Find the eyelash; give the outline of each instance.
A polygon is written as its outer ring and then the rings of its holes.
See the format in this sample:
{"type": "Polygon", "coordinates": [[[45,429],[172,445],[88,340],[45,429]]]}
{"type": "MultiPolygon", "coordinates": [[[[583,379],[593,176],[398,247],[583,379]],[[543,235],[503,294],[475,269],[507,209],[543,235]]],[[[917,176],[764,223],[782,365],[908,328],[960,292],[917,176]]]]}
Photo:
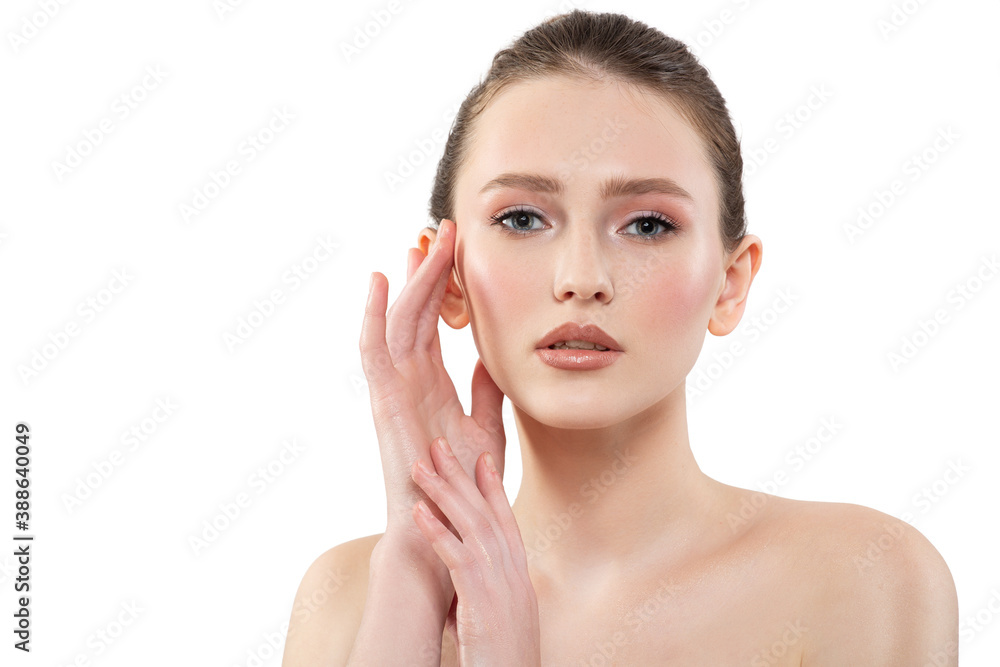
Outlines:
{"type": "MultiPolygon", "coordinates": [[[[649,219],[654,221],[665,228],[665,232],[658,234],[628,234],[639,238],[644,242],[652,242],[660,240],[660,238],[678,230],[679,225],[670,218],[658,212],[652,211],[645,211],[642,215],[631,220],[626,227],[630,227],[637,222],[649,219]]],[[[503,221],[517,214],[526,214],[542,220],[542,216],[532,210],[519,206],[510,209],[506,209],[490,217],[494,225],[499,225],[503,233],[513,236],[525,236],[539,230],[518,230],[503,223],[503,221]]]]}

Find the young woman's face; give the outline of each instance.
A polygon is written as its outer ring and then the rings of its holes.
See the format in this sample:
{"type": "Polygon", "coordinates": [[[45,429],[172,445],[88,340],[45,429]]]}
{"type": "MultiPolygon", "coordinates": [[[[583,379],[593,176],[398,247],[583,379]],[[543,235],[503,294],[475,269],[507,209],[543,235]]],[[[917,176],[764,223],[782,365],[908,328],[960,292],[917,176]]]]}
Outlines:
{"type": "Polygon", "coordinates": [[[615,82],[598,84],[557,77],[518,83],[499,94],[476,121],[468,158],[457,179],[455,218],[457,226],[455,272],[465,300],[477,349],[497,385],[521,410],[542,423],[559,428],[596,428],[615,424],[653,406],[675,391],[683,391],[683,381],[697,359],[725,277],[724,254],[718,221],[718,200],[713,173],[698,136],[665,99],[615,82]],[[568,370],[547,364],[538,348],[547,333],[566,322],[597,325],[619,344],[612,363],[597,370],[568,370]]]}

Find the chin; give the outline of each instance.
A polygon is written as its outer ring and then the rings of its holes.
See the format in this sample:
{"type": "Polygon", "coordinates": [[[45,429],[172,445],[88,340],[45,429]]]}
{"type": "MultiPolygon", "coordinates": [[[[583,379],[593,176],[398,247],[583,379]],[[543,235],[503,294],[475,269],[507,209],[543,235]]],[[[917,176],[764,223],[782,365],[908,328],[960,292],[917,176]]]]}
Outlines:
{"type": "Polygon", "coordinates": [[[512,404],[532,419],[548,427],[569,430],[585,430],[602,429],[615,426],[641,412],[645,406],[621,392],[612,402],[606,391],[600,391],[588,396],[563,389],[558,392],[534,387],[518,397],[524,400],[517,400],[511,396],[512,404]]]}

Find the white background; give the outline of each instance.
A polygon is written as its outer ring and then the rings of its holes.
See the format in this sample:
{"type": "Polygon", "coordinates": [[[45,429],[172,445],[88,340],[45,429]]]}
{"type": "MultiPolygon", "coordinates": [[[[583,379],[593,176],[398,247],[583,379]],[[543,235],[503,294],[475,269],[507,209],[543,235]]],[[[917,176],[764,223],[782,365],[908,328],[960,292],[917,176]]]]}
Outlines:
{"type": "MultiPolygon", "coordinates": [[[[175,665],[276,665],[295,590],[307,566],[328,547],[384,530],[384,487],[357,344],[370,271],[386,273],[393,300],[405,280],[405,255],[425,223],[432,176],[456,106],[486,71],[495,52],[566,2],[408,2],[349,60],[342,51],[387,3],[244,2],[227,12],[211,0],[153,3],[100,0],[59,5],[50,19],[35,1],[4,2],[0,56],[0,310],[3,314],[0,417],[3,541],[13,546],[14,425],[22,420],[32,427],[32,655],[12,650],[14,546],[0,548],[1,662],[15,664],[175,665]],[[285,300],[234,350],[224,340],[277,288],[285,300]],[[197,551],[190,541],[242,493],[251,500],[225,530],[197,551]],[[181,212],[231,159],[241,171],[188,221],[181,212]],[[249,160],[244,142],[267,126],[277,108],[295,117],[249,160]],[[264,487],[252,480],[293,439],[301,451],[264,487]],[[142,609],[110,646],[96,639],[130,603],[142,609]],[[66,173],[53,167],[79,146],[88,155],[66,173]],[[335,254],[313,262],[318,238],[338,244],[335,254]],[[286,271],[305,266],[314,270],[302,284],[285,282],[286,271]],[[385,178],[404,163],[413,170],[391,189],[385,178]],[[133,449],[122,438],[132,428],[148,431],[133,449]],[[103,119],[112,131],[87,150],[103,119]],[[161,423],[157,400],[178,406],[161,423]],[[123,93],[136,107],[122,118],[123,93]],[[92,314],[87,299],[104,301],[92,314]]],[[[750,231],[764,240],[764,262],[752,288],[743,329],[726,338],[708,337],[694,373],[713,379],[689,405],[691,442],[702,469],[723,482],[796,498],[857,503],[911,520],[940,550],[955,575],[963,620],[980,613],[987,625],[962,631],[963,665],[987,665],[1000,653],[1000,594],[996,420],[1000,281],[983,263],[1000,252],[995,199],[998,172],[996,2],[897,2],[898,30],[879,30],[893,15],[894,2],[719,1],[711,3],[588,2],[576,6],[624,12],[696,47],[735,117],[747,164],[746,193],[750,231]],[[904,190],[852,244],[845,229],[898,178],[904,190]],[[921,345],[905,364],[893,368],[888,354],[902,351],[904,337],[921,345]],[[948,320],[931,336],[913,335],[940,308],[948,320]],[[788,453],[810,444],[815,452],[803,467],[792,464],[788,453]],[[840,424],[834,437],[812,442],[825,418],[840,424]],[[769,312],[781,289],[793,296],[784,313],[769,312]],[[726,365],[723,352],[738,339],[745,351],[726,365]],[[934,163],[914,173],[912,158],[926,152],[934,163]],[[953,289],[979,289],[960,309],[953,289]],[[774,149],[758,167],[749,156],[767,145],[774,149]],[[934,149],[935,136],[949,128],[955,139],[934,149]],[[802,120],[791,134],[781,120],[797,112],[802,120]]],[[[470,333],[441,327],[447,365],[466,403],[475,353],[470,333]]],[[[513,500],[520,480],[520,459],[508,401],[508,492],[513,500]]]]}

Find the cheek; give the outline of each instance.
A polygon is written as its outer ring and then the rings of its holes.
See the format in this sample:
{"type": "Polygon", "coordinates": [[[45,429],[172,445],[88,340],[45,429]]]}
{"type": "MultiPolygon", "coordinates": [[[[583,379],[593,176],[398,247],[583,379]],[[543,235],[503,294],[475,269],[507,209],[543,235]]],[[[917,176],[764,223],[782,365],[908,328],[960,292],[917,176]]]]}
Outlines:
{"type": "Polygon", "coordinates": [[[502,354],[505,348],[511,347],[511,333],[517,331],[531,331],[523,328],[530,319],[530,309],[540,303],[539,287],[541,283],[523,254],[490,252],[477,248],[469,248],[467,252],[477,260],[470,262],[463,261],[464,255],[459,258],[461,269],[460,274],[474,340],[485,363],[490,366],[490,357],[502,354]]]}
{"type": "Polygon", "coordinates": [[[705,335],[713,307],[716,288],[715,276],[708,266],[693,261],[682,264],[671,262],[668,266],[651,271],[644,280],[638,281],[634,300],[629,309],[635,312],[644,334],[655,337],[658,341],[670,341],[675,345],[696,347],[695,354],[699,351],[705,335]]]}

